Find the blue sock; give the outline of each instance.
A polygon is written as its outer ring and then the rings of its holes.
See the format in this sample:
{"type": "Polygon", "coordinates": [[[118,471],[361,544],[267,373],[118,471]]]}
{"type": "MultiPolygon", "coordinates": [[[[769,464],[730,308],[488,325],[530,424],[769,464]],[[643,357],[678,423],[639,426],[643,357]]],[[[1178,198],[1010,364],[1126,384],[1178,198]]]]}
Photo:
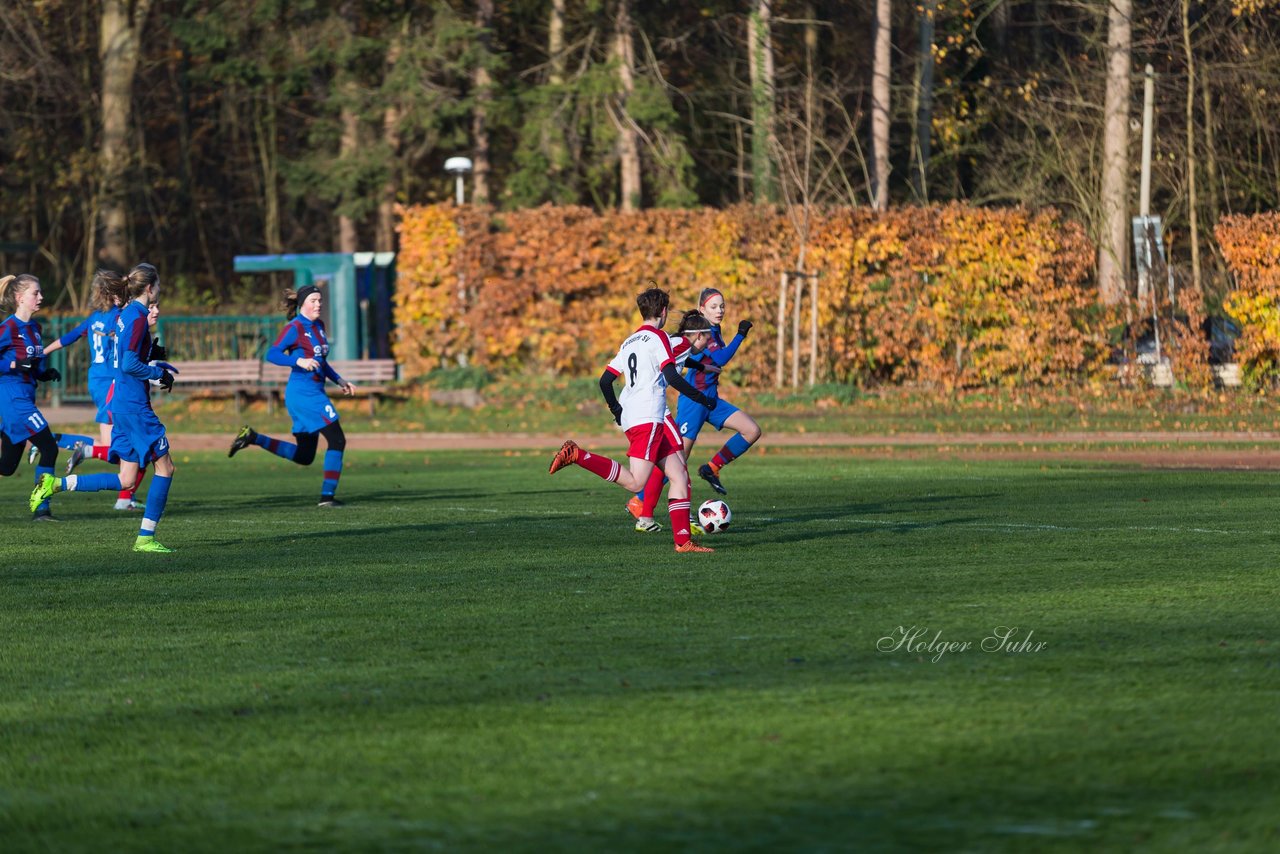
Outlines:
{"type": "Polygon", "coordinates": [[[324,470],[322,488],[322,497],[331,497],[335,495],[343,465],[344,451],[326,450],[323,464],[324,470]]]}
{"type": "Polygon", "coordinates": [[[142,521],[139,536],[154,536],[156,527],[164,511],[171,483],[173,477],[163,477],[157,474],[152,479],[148,492],[142,521]]]}
{"type": "Polygon", "coordinates": [[[746,453],[752,445],[742,435],[741,433],[737,433],[727,441],[724,447],[732,454],[732,458],[736,459],[746,453]]]}
{"type": "MultiPolygon", "coordinates": [[[[53,475],[53,468],[37,465],[35,468],[35,485],[40,483],[44,474],[53,475]]],[[[48,499],[39,505],[36,510],[37,513],[47,512],[50,507],[50,503],[48,499]]]]}
{"type": "Polygon", "coordinates": [[[92,437],[85,435],[60,433],[62,434],[55,434],[55,439],[59,448],[72,449],[78,443],[84,444],[85,446],[90,447],[94,445],[94,441],[92,437]]]}
{"type": "Polygon", "coordinates": [[[62,479],[61,486],[62,491],[92,492],[109,490],[118,491],[122,488],[119,475],[114,473],[105,474],[71,475],[62,479]]]}
{"type": "Polygon", "coordinates": [[[290,461],[294,460],[297,448],[295,444],[272,438],[272,437],[258,433],[255,437],[255,444],[276,455],[290,461]]]}

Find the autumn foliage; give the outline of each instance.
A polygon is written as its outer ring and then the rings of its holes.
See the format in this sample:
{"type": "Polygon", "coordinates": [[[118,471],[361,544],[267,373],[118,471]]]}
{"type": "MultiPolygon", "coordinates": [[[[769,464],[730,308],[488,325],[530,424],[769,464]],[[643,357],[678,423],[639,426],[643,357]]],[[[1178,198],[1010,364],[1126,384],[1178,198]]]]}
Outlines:
{"type": "MultiPolygon", "coordinates": [[[[694,306],[700,287],[721,288],[728,302],[727,332],[744,318],[756,327],[732,367],[734,381],[762,387],[774,381],[780,276],[797,265],[797,222],[776,208],[752,207],[597,214],[585,208],[552,206],[501,213],[478,207],[420,206],[401,210],[396,356],[410,376],[457,364],[480,365],[498,373],[532,370],[582,375],[596,372],[638,322],[634,298],[651,280],[671,292],[675,311],[694,306]]],[[[860,208],[815,211],[806,243],[805,270],[818,274],[819,379],[866,384],[907,383],[955,387],[1048,383],[1095,370],[1104,354],[1102,326],[1091,281],[1093,252],[1079,227],[1051,210],[987,209],[951,204],[878,213],[860,208]]],[[[807,287],[802,307],[802,363],[807,371],[810,304],[807,287]]],[[[786,364],[790,366],[790,292],[786,364]]]]}
{"type": "Polygon", "coordinates": [[[1240,323],[1242,332],[1236,344],[1236,357],[1246,375],[1254,377],[1273,376],[1280,367],[1280,213],[1226,216],[1215,229],[1215,235],[1234,280],[1235,289],[1224,303],[1225,311],[1240,323]]]}

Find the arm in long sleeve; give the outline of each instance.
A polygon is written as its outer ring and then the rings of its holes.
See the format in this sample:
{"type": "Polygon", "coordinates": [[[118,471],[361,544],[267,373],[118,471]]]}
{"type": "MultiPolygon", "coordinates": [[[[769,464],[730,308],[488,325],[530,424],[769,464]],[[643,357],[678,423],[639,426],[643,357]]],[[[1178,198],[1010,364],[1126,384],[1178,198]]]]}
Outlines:
{"type": "Polygon", "coordinates": [[[73,343],[86,334],[93,319],[93,315],[90,315],[69,331],[60,337],[56,342],[60,348],[68,346],[73,343]]]}
{"type": "Polygon", "coordinates": [[[0,374],[20,373],[16,367],[17,353],[13,346],[12,336],[8,324],[4,324],[0,329],[0,374]]]}
{"type": "Polygon", "coordinates": [[[674,362],[668,362],[663,368],[662,372],[669,385],[674,388],[681,394],[709,409],[714,408],[714,401],[698,390],[681,376],[674,362]]]}
{"type": "Polygon", "coordinates": [[[326,358],[321,364],[321,369],[325,377],[331,380],[337,385],[342,386],[344,382],[331,365],[326,358]]]}
{"type": "Polygon", "coordinates": [[[621,406],[616,396],[614,389],[614,382],[619,375],[610,368],[606,368],[600,377],[599,384],[601,392],[611,413],[617,418],[617,414],[621,411],[621,406]]]}
{"type": "Polygon", "coordinates": [[[127,375],[143,380],[160,379],[165,370],[142,361],[133,349],[125,349],[122,356],[120,367],[121,371],[127,375]]]}
{"type": "Polygon", "coordinates": [[[289,355],[286,351],[292,348],[296,345],[298,338],[297,326],[291,322],[285,328],[276,341],[268,351],[265,358],[271,363],[285,367],[292,367],[296,365],[297,359],[289,355]]]}
{"type": "Polygon", "coordinates": [[[708,358],[716,364],[723,367],[734,357],[738,348],[745,339],[743,335],[735,335],[729,344],[722,348],[705,352],[703,358],[708,358]]]}
{"type": "Polygon", "coordinates": [[[150,365],[139,356],[139,348],[149,352],[150,336],[145,317],[139,316],[134,321],[131,328],[126,331],[121,346],[120,370],[125,374],[141,380],[161,379],[165,369],[150,365]]]}

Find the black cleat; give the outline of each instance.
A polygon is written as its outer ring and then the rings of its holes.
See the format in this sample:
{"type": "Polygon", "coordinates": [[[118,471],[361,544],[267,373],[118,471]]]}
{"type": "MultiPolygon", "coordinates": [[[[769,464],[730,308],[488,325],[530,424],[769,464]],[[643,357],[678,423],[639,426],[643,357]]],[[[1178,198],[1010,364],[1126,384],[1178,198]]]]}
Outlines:
{"type": "Polygon", "coordinates": [[[237,452],[253,444],[256,437],[255,431],[246,424],[240,430],[233,440],[228,453],[228,457],[233,457],[237,452]]]}
{"type": "Polygon", "coordinates": [[[727,495],[727,491],[722,484],[718,476],[712,469],[709,464],[704,464],[698,468],[698,475],[706,481],[715,492],[722,495],[727,495]]]}

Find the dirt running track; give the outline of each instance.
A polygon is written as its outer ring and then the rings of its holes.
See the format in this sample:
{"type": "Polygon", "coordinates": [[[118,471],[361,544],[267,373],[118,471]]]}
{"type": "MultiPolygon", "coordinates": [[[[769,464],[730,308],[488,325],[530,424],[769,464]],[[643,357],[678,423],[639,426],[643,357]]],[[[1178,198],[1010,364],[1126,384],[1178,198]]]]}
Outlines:
{"type": "MultiPolygon", "coordinates": [[[[903,434],[872,436],[823,433],[773,433],[762,439],[761,450],[788,447],[847,448],[850,453],[881,458],[914,458],[941,456],[953,459],[1071,461],[1114,463],[1160,468],[1280,470],[1280,433],[1187,432],[1183,433],[1129,432],[1067,432],[1047,434],[903,434]],[[1251,445],[1243,448],[1214,448],[1215,444],[1251,445]]],[[[347,433],[349,450],[435,451],[439,450],[554,451],[565,437],[542,434],[514,433],[501,434],[404,432],[400,433],[347,433]]],[[[169,436],[175,452],[226,449],[231,434],[174,433],[169,436]]],[[[574,437],[584,446],[618,454],[624,446],[618,434],[574,437]]]]}

